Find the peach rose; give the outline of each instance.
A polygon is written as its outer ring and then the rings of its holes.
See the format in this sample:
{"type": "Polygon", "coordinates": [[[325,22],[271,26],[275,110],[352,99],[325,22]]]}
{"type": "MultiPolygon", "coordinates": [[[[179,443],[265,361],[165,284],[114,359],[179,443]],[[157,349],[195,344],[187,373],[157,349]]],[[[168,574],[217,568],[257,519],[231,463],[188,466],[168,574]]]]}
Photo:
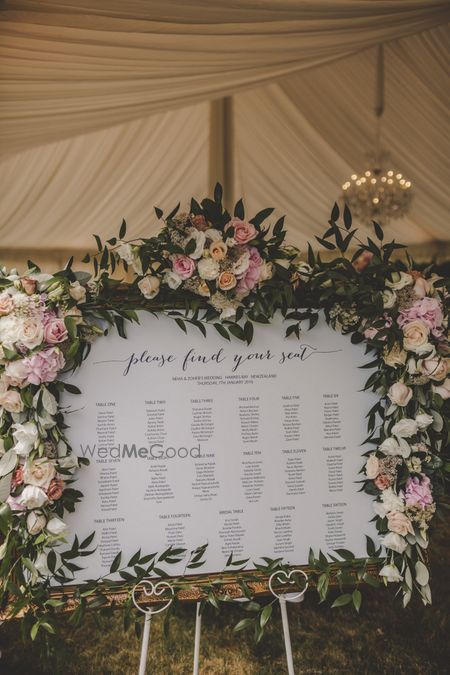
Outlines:
{"type": "Polygon", "coordinates": [[[5,316],[9,314],[13,311],[14,307],[13,298],[6,292],[2,292],[4,293],[0,293],[0,316],[5,316]]]}
{"type": "Polygon", "coordinates": [[[62,479],[58,478],[53,478],[48,488],[47,493],[50,501],[55,501],[61,498],[63,491],[65,487],[65,483],[62,479]]]}
{"type": "Polygon", "coordinates": [[[397,382],[390,386],[388,393],[388,396],[392,402],[397,405],[402,407],[406,406],[411,399],[413,393],[411,388],[401,382],[397,382]]]}
{"type": "Polygon", "coordinates": [[[366,464],[365,469],[367,477],[372,480],[376,478],[379,472],[379,461],[375,454],[371,454],[368,458],[366,464]]]}
{"type": "Polygon", "coordinates": [[[402,536],[406,536],[407,533],[413,534],[413,530],[411,522],[405,514],[401,512],[391,512],[387,514],[388,525],[388,529],[402,536]]]}
{"type": "Polygon", "coordinates": [[[237,282],[235,275],[231,272],[224,271],[220,274],[218,280],[218,284],[220,289],[224,291],[230,290],[236,286],[237,282]]]}
{"type": "Polygon", "coordinates": [[[217,261],[223,260],[226,257],[228,248],[224,241],[213,241],[210,245],[209,250],[212,258],[217,261]]]}
{"type": "Polygon", "coordinates": [[[391,486],[392,481],[392,478],[386,474],[379,474],[375,479],[374,481],[377,488],[381,490],[384,490],[391,486]]]}
{"type": "Polygon", "coordinates": [[[427,280],[422,277],[417,277],[414,286],[414,292],[417,298],[423,298],[430,292],[431,288],[431,284],[427,280]]]}
{"type": "Polygon", "coordinates": [[[27,295],[32,295],[35,293],[37,284],[36,280],[31,278],[31,277],[26,276],[22,278],[21,279],[21,284],[24,291],[27,295]]]}
{"type": "Polygon", "coordinates": [[[421,372],[432,380],[438,381],[443,380],[446,378],[448,371],[448,359],[444,359],[437,357],[433,358],[422,360],[421,368],[421,372]]]}
{"type": "Polygon", "coordinates": [[[12,413],[17,413],[22,412],[24,407],[22,399],[18,391],[12,390],[8,390],[0,395],[0,407],[3,407],[7,412],[12,413]]]}
{"type": "Polygon", "coordinates": [[[403,345],[405,350],[416,352],[424,345],[428,342],[429,330],[428,326],[420,320],[414,320],[407,324],[403,328],[403,336],[404,334],[403,345]]]}

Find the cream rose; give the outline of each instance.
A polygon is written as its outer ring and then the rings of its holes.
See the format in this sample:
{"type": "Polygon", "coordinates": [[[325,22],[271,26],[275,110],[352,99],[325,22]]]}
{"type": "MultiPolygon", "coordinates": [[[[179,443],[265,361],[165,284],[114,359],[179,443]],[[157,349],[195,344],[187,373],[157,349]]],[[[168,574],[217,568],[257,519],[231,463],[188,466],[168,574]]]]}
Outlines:
{"type": "Polygon", "coordinates": [[[68,526],[58,517],[54,516],[48,520],[46,528],[48,532],[54,536],[61,537],[65,535],[68,530],[68,526]]]}
{"type": "Polygon", "coordinates": [[[378,575],[385,578],[387,582],[399,582],[403,580],[403,576],[400,573],[397,567],[392,563],[383,566],[378,575]]]}
{"type": "Polygon", "coordinates": [[[403,513],[399,512],[391,512],[387,514],[387,524],[390,531],[398,534],[404,536],[408,533],[413,534],[413,530],[411,522],[407,516],[403,513]]]}
{"type": "Polygon", "coordinates": [[[446,378],[443,383],[442,383],[438,385],[432,385],[432,389],[434,393],[440,395],[443,400],[448,400],[450,397],[450,378],[446,378]]]}
{"type": "Polygon", "coordinates": [[[394,307],[395,304],[397,299],[396,295],[394,291],[390,289],[385,289],[382,294],[383,306],[385,309],[389,309],[393,307],[394,307]]]}
{"type": "Polygon", "coordinates": [[[417,349],[428,343],[429,329],[427,325],[420,320],[415,320],[403,326],[403,336],[404,334],[403,345],[405,350],[410,351],[417,352],[417,349]]]}
{"type": "Polygon", "coordinates": [[[0,407],[3,407],[7,412],[12,413],[18,413],[23,411],[24,405],[21,397],[19,392],[12,390],[8,390],[0,395],[0,407]]]}
{"type": "Polygon", "coordinates": [[[436,381],[444,380],[446,378],[448,371],[448,360],[437,357],[429,359],[426,359],[422,361],[420,369],[422,374],[426,375],[429,379],[436,381]]]}
{"type": "Polygon", "coordinates": [[[44,327],[41,321],[31,318],[26,318],[21,323],[18,333],[18,341],[25,345],[29,349],[33,349],[42,343],[44,336],[44,327]]]}
{"type": "Polygon", "coordinates": [[[400,367],[406,364],[407,353],[397,345],[390,350],[384,349],[383,355],[383,359],[386,364],[391,367],[396,368],[400,367]]]}
{"type": "Polygon", "coordinates": [[[375,479],[379,472],[379,461],[375,454],[371,454],[368,458],[365,467],[366,476],[371,480],[375,479]]]}
{"type": "Polygon", "coordinates": [[[33,485],[47,489],[51,481],[54,477],[56,473],[54,462],[45,458],[34,459],[31,463],[27,462],[24,471],[24,482],[27,484],[33,485]]]}
{"type": "Polygon", "coordinates": [[[197,267],[199,275],[202,279],[209,280],[215,280],[219,276],[220,270],[219,263],[211,258],[205,258],[200,260],[197,267]]]}
{"type": "MultiPolygon", "coordinates": [[[[274,266],[272,262],[266,262],[261,265],[260,271],[260,275],[258,281],[259,282],[261,282],[272,279],[274,272],[274,266]]],[[[301,274],[299,271],[299,275],[301,274]]]]}
{"type": "Polygon", "coordinates": [[[23,359],[19,359],[14,361],[8,362],[5,367],[5,371],[4,378],[7,383],[11,386],[16,386],[21,387],[27,383],[28,371],[24,363],[23,359]]]}
{"type": "Polygon", "coordinates": [[[155,276],[150,275],[142,278],[137,284],[139,289],[143,295],[146,299],[150,300],[154,298],[158,295],[160,287],[160,282],[159,278],[155,276]]]}
{"type": "Polygon", "coordinates": [[[223,260],[227,254],[228,248],[224,241],[214,241],[210,244],[209,251],[213,259],[217,261],[223,260]]]}
{"type": "Polygon", "coordinates": [[[76,282],[71,283],[69,289],[69,293],[72,299],[73,299],[79,304],[86,302],[86,291],[85,287],[80,284],[79,281],[74,281],[76,282]]]}
{"type": "Polygon", "coordinates": [[[36,535],[40,533],[45,526],[47,521],[46,516],[41,512],[37,511],[33,511],[27,515],[27,528],[28,532],[32,535],[36,535]]]}
{"type": "Polygon", "coordinates": [[[412,419],[408,418],[403,418],[396,423],[392,428],[392,432],[396,437],[401,438],[408,438],[416,434],[418,430],[418,426],[416,421],[412,419]]]}
{"type": "Polygon", "coordinates": [[[394,290],[399,290],[413,283],[413,276],[402,271],[400,272],[394,272],[391,274],[392,280],[387,280],[385,285],[394,290]]]}
{"type": "Polygon", "coordinates": [[[218,285],[221,290],[225,291],[230,290],[236,286],[237,282],[235,275],[231,272],[225,271],[219,275],[218,280],[218,285]]]}
{"type": "Polygon", "coordinates": [[[397,405],[402,407],[406,406],[411,399],[413,393],[411,388],[401,382],[397,382],[390,386],[388,393],[388,396],[392,402],[397,405]]]}

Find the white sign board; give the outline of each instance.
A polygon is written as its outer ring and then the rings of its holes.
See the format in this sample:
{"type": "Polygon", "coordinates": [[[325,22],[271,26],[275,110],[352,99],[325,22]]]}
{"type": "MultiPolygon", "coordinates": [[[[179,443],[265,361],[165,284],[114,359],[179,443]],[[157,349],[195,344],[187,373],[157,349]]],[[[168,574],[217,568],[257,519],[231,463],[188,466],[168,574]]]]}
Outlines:
{"type": "MultiPolygon", "coordinates": [[[[366,533],[374,537],[372,499],[359,491],[362,443],[366,435],[366,414],[376,398],[362,390],[368,371],[357,369],[365,360],[363,348],[329,328],[322,317],[314,329],[303,333],[299,342],[295,337],[284,338],[285,326],[279,316],[269,325],[256,325],[253,344],[225,340],[210,326],[206,339],[192,326],[186,336],[171,319],[141,313],[141,325],[128,325],[126,341],[114,333],[94,344],[89,358],[71,381],[82,389],[82,396],[66,396],[66,401],[75,411],[67,416],[68,436],[75,452],[90,459],[91,465],[80,470],[75,486],[85,494],[82,502],[68,519],[72,533],[82,538],[96,529],[96,554],[84,559],[83,579],[105,574],[118,550],[122,550],[126,560],[141,547],[143,553],[161,552],[170,544],[191,549],[208,542],[207,564],[197,572],[221,572],[231,551],[236,558],[280,557],[293,564],[307,564],[308,550],[347,548],[364,557],[366,533]]],[[[179,575],[183,566],[172,570],[179,575]]]]}

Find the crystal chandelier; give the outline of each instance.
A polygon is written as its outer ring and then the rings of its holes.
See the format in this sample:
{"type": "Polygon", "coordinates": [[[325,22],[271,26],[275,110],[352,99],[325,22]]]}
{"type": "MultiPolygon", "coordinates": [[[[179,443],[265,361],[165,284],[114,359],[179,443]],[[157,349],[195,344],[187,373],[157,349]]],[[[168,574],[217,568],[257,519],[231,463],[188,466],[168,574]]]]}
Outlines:
{"type": "Polygon", "coordinates": [[[402,217],[408,212],[413,195],[412,184],[402,173],[390,166],[388,154],[381,151],[381,126],[384,109],[384,61],[383,48],[381,44],[378,49],[376,88],[376,99],[375,112],[376,120],[375,151],[369,156],[367,169],[360,175],[354,173],[342,186],[344,200],[352,212],[353,216],[363,222],[369,222],[373,220],[385,224],[388,220],[402,217]]]}

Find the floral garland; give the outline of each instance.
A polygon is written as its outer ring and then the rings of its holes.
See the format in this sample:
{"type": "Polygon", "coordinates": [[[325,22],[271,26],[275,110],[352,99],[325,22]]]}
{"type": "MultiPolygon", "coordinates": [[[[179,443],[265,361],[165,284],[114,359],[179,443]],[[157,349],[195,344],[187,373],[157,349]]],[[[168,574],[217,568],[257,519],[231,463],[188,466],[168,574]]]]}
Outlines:
{"type": "MultiPolygon", "coordinates": [[[[297,249],[285,245],[284,219],[279,219],[272,228],[261,225],[274,211],[268,208],[246,221],[242,200],[237,203],[232,217],[223,207],[221,188],[216,186],[214,200],[192,201],[188,214],[170,213],[157,237],[125,242],[126,224],[105,244],[96,236],[98,253],[83,260],[93,262],[94,276],[72,270],[72,259],[63,271],[53,275],[44,274],[30,261],[26,275],[0,270],[0,573],[1,581],[0,608],[8,606],[12,616],[25,611],[34,638],[40,628],[53,633],[51,614],[66,601],[52,599],[50,578],[63,585],[81,568],[73,560],[88,555],[94,533],[80,544],[76,536],[71,548],[61,552],[67,531],[63,518],[65,511],[73,511],[83,495],[73,487],[75,470],[86,461],[73,455],[65,434],[66,427],[59,397],[64,389],[75,395],[79,391],[60,375],[79,366],[89,353],[91,342],[113,325],[124,336],[124,322],[139,320],[135,310],[166,311],[184,331],[190,323],[206,334],[206,325],[211,325],[227,340],[232,336],[251,343],[254,323],[267,323],[280,310],[288,323],[285,335],[298,334],[305,319],[312,328],[317,321],[317,310],[322,308],[334,329],[351,334],[352,343],[365,341],[374,358],[366,367],[375,369],[365,387],[378,393],[380,400],[369,412],[369,449],[361,488],[374,497],[375,516],[381,544],[379,548],[368,538],[368,559],[360,560],[343,548],[330,555],[311,553],[309,562],[322,600],[327,596],[331,577],[336,576],[340,585],[355,584],[353,594],[342,593],[333,605],[353,604],[358,610],[361,602],[360,583],[380,583],[367,566],[382,559],[381,579],[399,582],[405,605],[416,586],[426,604],[431,601],[424,550],[428,542],[427,530],[444,486],[442,452],[446,446],[449,391],[447,329],[449,298],[448,283],[435,275],[391,259],[394,251],[402,246],[393,242],[384,245],[382,228],[374,224],[379,243],[359,241],[346,206],[341,226],[336,204],[324,236],[317,239],[323,247],[340,253],[328,263],[308,247],[308,263],[299,261],[297,249]],[[122,283],[111,276],[120,266],[135,273],[132,283],[122,283]],[[345,253],[357,241],[359,246],[350,260],[345,253]]],[[[120,553],[109,570],[119,574],[128,586],[150,574],[165,574],[159,564],[177,562],[183,551],[170,549],[157,557],[137,554],[122,568],[120,553]]],[[[254,625],[258,640],[271,611],[255,602],[245,581],[242,587],[254,616],[239,623],[237,630],[254,625]]],[[[91,601],[102,603],[108,578],[78,588],[78,619],[91,601]]],[[[218,607],[220,584],[205,589],[208,602],[218,607]]],[[[192,552],[188,567],[200,567],[205,546],[192,552]]],[[[281,561],[268,560],[256,568],[268,572],[283,566],[281,561]]],[[[248,561],[231,560],[228,567],[243,569],[248,561]]]]}

